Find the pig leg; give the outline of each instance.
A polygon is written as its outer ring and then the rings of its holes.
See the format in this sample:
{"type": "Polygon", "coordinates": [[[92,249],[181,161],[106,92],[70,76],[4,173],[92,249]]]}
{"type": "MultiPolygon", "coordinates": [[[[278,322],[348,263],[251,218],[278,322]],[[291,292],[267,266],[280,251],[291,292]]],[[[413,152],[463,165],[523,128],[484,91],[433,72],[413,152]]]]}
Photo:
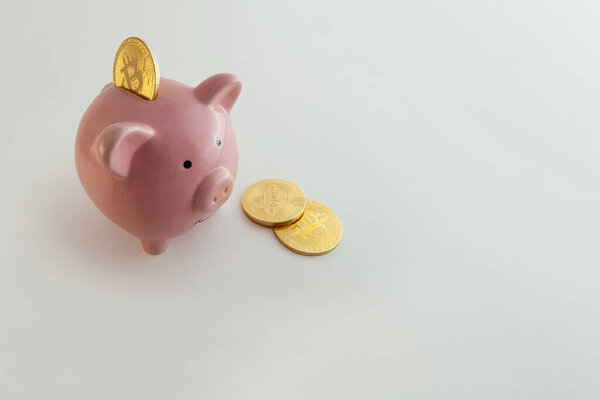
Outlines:
{"type": "Polygon", "coordinates": [[[157,255],[162,253],[166,251],[168,247],[169,243],[169,239],[159,240],[154,240],[144,239],[140,238],[141,243],[143,248],[146,253],[153,255],[157,255]]]}

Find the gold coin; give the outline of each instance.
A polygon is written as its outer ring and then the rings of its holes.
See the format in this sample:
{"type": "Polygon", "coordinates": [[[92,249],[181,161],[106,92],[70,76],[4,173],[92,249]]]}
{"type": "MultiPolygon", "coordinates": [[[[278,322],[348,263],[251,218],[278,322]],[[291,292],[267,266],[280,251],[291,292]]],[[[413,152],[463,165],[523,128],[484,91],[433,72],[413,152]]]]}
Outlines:
{"type": "Polygon", "coordinates": [[[135,37],[131,37],[124,40],[118,49],[115,58],[113,66],[113,82],[114,86],[123,88],[132,92],[148,100],[153,100],[157,98],[159,89],[160,79],[158,65],[147,45],[140,39],[135,37]]]}
{"type": "Polygon", "coordinates": [[[342,235],[342,227],[340,221],[334,212],[325,206],[309,199],[306,204],[305,212],[301,218],[291,225],[273,228],[275,234],[281,243],[289,249],[297,253],[304,255],[321,255],[329,252],[335,248],[340,242],[342,235]]]}
{"type": "Polygon", "coordinates": [[[269,179],[257,182],[247,188],[242,197],[242,207],[247,216],[253,221],[259,224],[267,226],[279,226],[288,224],[300,218],[305,209],[306,199],[304,193],[298,186],[284,180],[274,179],[269,179]]]}

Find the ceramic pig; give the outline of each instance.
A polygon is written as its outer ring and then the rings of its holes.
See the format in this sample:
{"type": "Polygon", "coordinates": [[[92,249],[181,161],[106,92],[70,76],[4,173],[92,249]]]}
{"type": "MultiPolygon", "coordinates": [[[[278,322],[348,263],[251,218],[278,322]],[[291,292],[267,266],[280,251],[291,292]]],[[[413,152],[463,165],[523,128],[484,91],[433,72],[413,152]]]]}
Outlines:
{"type": "Polygon", "coordinates": [[[98,208],[113,222],[140,239],[143,249],[150,254],[160,254],[166,250],[170,239],[185,232],[215,212],[229,197],[232,191],[238,165],[238,150],[229,114],[241,90],[241,82],[232,74],[219,74],[209,78],[194,88],[166,78],[161,78],[159,95],[156,100],[148,101],[124,89],[108,84],[93,101],[81,120],[76,138],[75,159],[79,177],[87,193],[98,208]]]}

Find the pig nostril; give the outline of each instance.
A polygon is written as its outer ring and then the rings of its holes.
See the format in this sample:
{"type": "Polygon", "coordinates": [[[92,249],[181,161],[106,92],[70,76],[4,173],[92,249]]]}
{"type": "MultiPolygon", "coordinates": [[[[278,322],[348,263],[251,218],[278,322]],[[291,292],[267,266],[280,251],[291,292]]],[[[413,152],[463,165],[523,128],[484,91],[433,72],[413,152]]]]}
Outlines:
{"type": "Polygon", "coordinates": [[[226,187],[223,192],[223,194],[226,194],[228,192],[228,188],[226,187]]]}
{"type": "Polygon", "coordinates": [[[217,197],[215,197],[217,196],[213,197],[213,203],[216,203],[217,201],[217,197]]]}

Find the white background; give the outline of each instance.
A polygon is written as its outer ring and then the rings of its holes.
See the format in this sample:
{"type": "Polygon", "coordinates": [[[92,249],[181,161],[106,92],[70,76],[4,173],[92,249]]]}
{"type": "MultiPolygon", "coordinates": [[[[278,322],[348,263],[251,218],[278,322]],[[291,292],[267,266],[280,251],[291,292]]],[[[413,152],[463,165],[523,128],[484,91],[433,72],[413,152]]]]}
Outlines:
{"type": "Polygon", "coordinates": [[[600,112],[600,4],[596,1],[228,1],[153,2],[127,1],[40,1],[3,3],[0,19],[1,133],[0,399],[244,399],[600,399],[600,112]],[[162,75],[194,85],[216,72],[233,72],[245,83],[232,115],[240,152],[240,169],[232,198],[211,218],[172,242],[167,254],[146,256],[136,239],[111,223],[93,206],[78,181],[74,165],[74,140],[80,117],[101,88],[111,80],[114,53],[122,40],[134,34],[144,39],[156,53],[162,75]],[[238,202],[244,189],[256,180],[279,177],[301,185],[308,197],[332,207],[343,223],[344,237],[335,252],[316,258],[298,256],[281,246],[270,230],[247,221],[238,202]]]}

